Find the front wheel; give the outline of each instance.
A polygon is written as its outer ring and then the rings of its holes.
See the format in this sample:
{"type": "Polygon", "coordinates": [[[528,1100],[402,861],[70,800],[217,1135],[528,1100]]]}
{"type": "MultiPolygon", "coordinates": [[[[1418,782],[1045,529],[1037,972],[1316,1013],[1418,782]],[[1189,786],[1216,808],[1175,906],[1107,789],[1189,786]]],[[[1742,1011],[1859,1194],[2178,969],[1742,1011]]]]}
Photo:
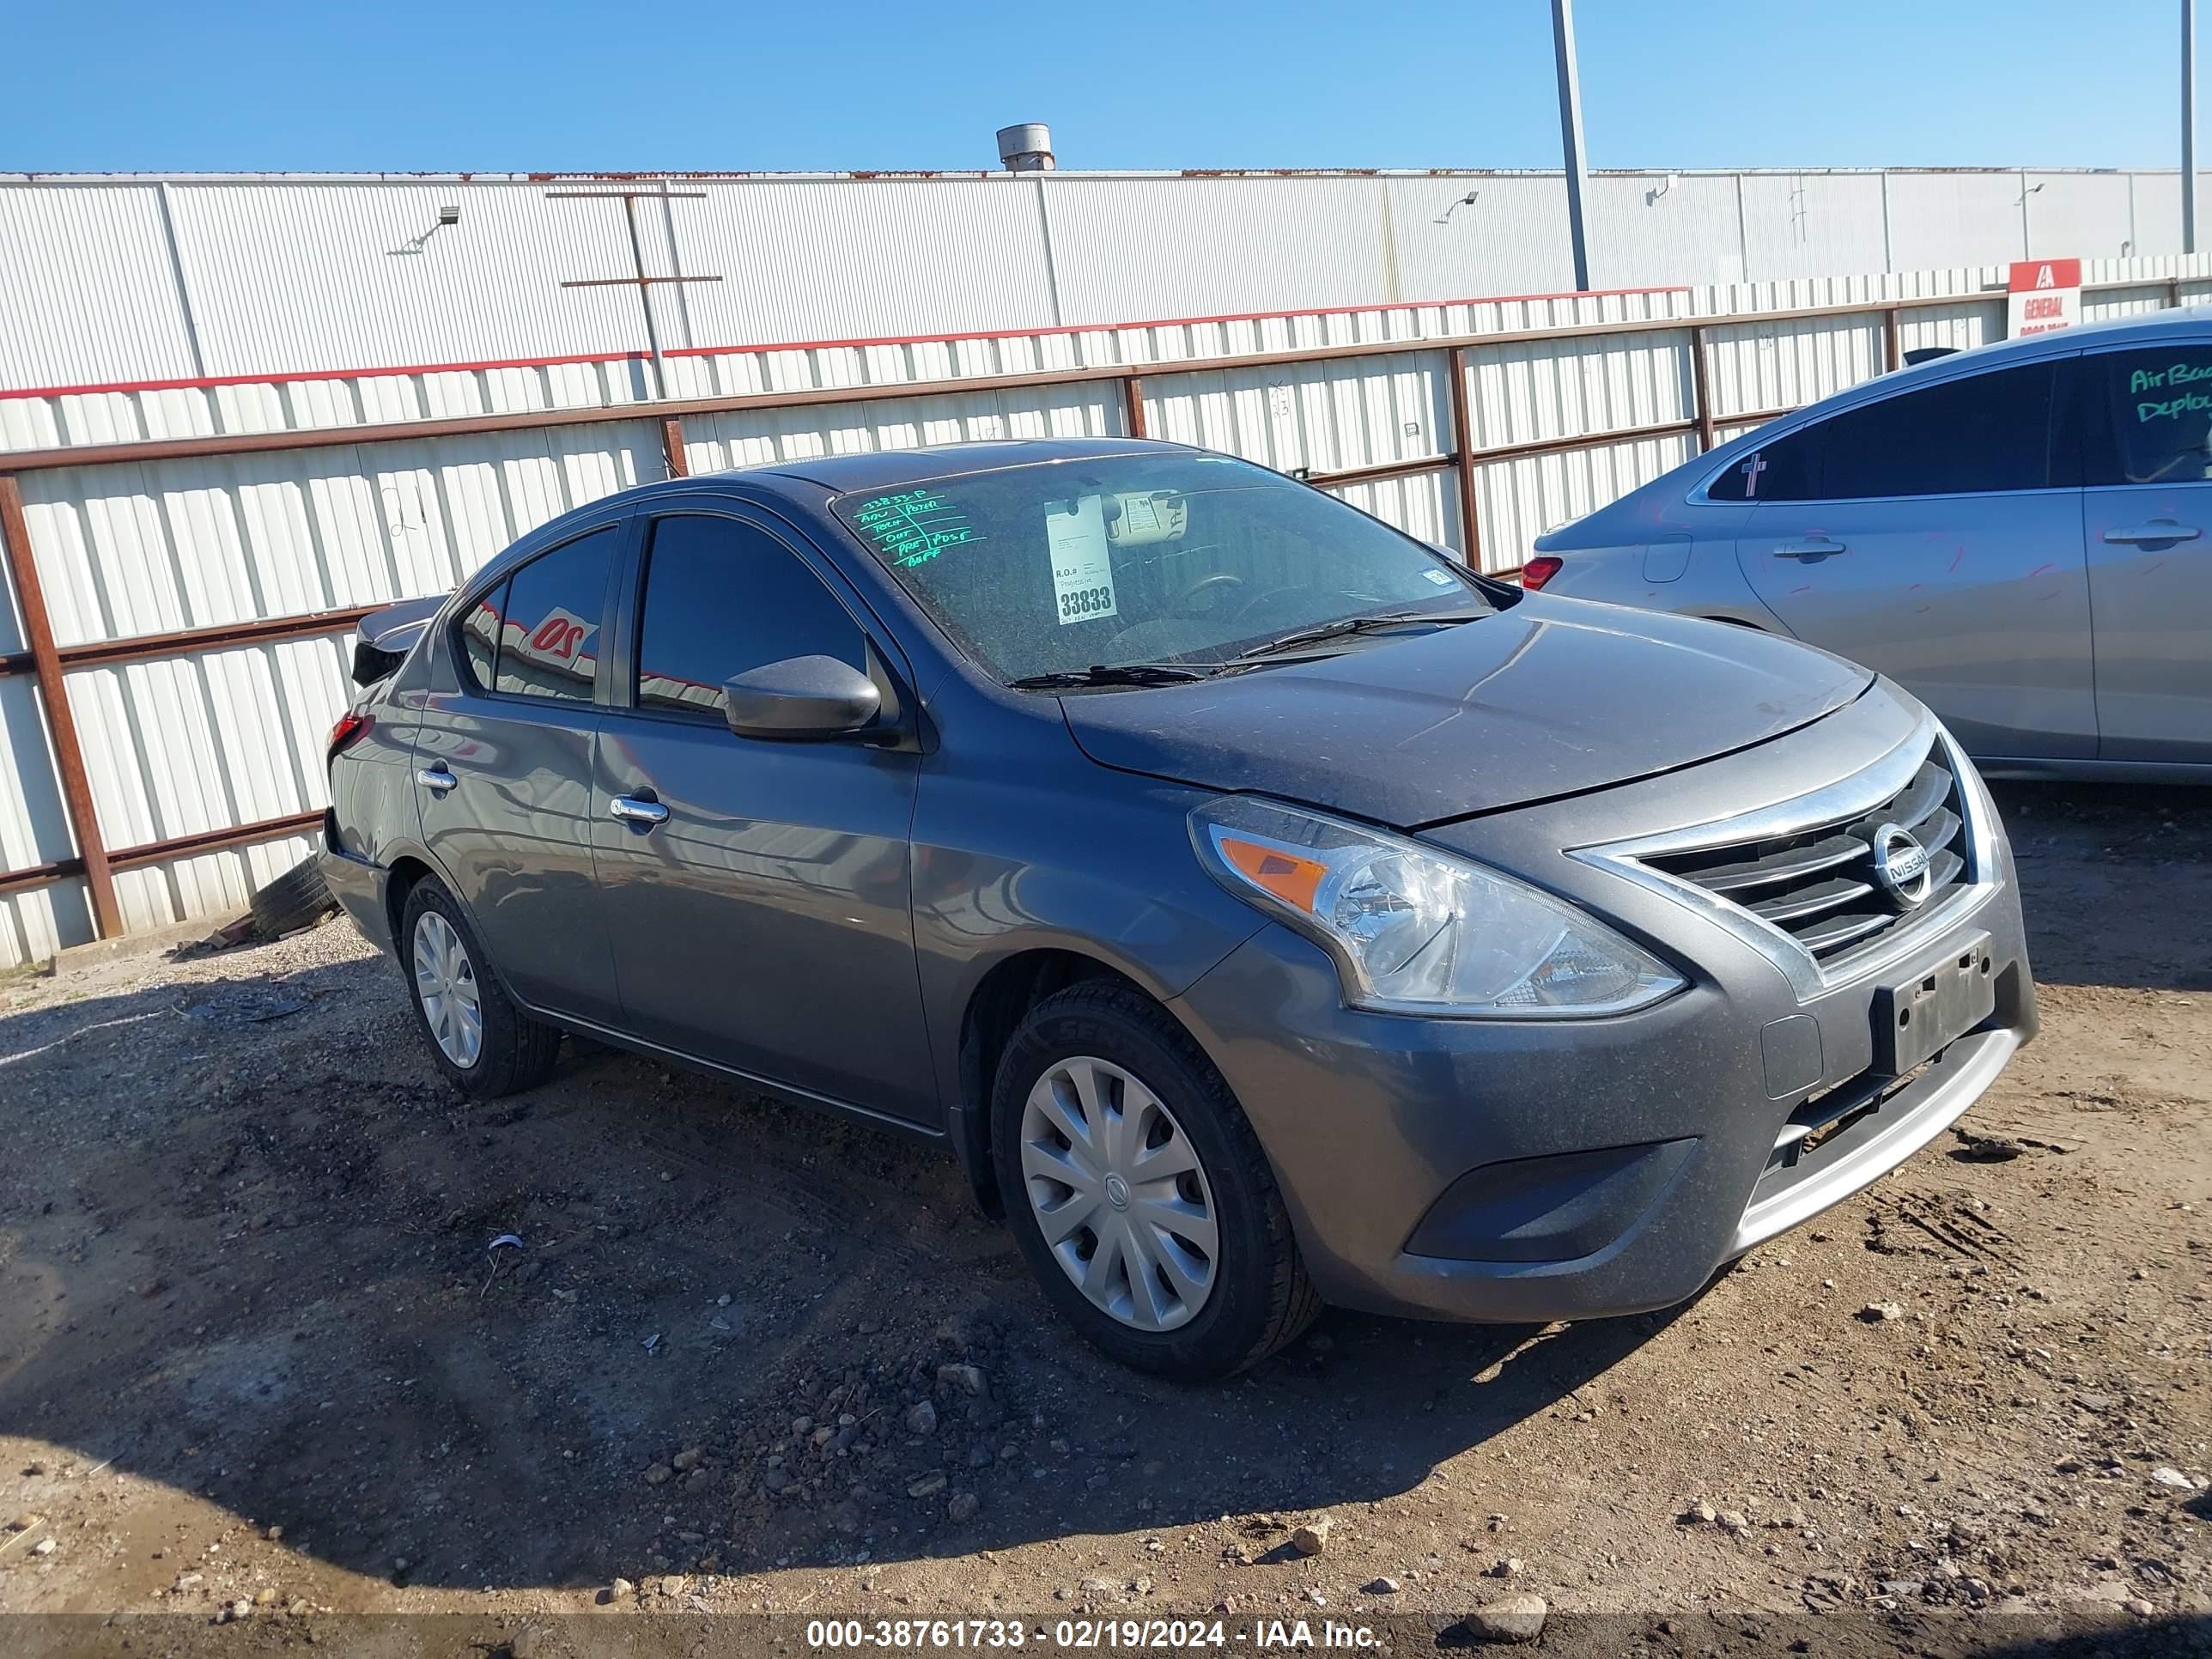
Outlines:
{"type": "Polygon", "coordinates": [[[425,876],[408,894],[401,927],[402,962],[408,976],[411,1003],[438,1069],[459,1089],[477,1098],[492,1098],[533,1087],[550,1076],[562,1033],[519,1010],[492,974],[483,949],[453,896],[437,878],[425,876]]]}
{"type": "Polygon", "coordinates": [[[996,1165],[1015,1237],[1049,1299],[1092,1345],[1127,1365],[1188,1382],[1212,1381],[1249,1367],[1293,1340],[1319,1312],[1320,1302],[1302,1267],[1284,1205],[1256,1137],[1224,1082],[1186,1031],[1146,996],[1125,985],[1092,981],[1042,1000],[1018,1027],[999,1066],[992,1110],[996,1165]]]}

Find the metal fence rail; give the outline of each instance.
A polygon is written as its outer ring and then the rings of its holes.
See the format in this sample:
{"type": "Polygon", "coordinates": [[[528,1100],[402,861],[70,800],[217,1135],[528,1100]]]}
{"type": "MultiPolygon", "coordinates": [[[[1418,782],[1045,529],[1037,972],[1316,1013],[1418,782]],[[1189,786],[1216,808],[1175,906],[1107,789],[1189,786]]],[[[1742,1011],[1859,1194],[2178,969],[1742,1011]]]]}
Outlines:
{"type": "MultiPolygon", "coordinates": [[[[0,448],[0,545],[15,596],[21,649],[0,654],[0,692],[20,676],[32,679],[70,851],[0,872],[0,902],[82,878],[93,933],[106,937],[131,926],[116,879],[228,852],[302,841],[319,821],[319,777],[292,789],[295,809],[108,845],[99,799],[120,787],[89,763],[72,677],[311,641],[334,656],[336,635],[392,598],[158,631],[92,624],[87,596],[70,592],[69,626],[58,628],[26,502],[54,526],[131,495],[161,491],[161,468],[177,463],[227,464],[235,474],[219,485],[178,485],[179,493],[248,492],[263,483],[240,470],[253,458],[310,451],[359,452],[316,480],[364,488],[399,473],[373,464],[389,446],[414,446],[414,474],[489,466],[479,455],[437,456],[450,441],[609,427],[589,494],[657,464],[675,476],[745,458],[775,422],[821,414],[802,435],[819,448],[834,447],[842,418],[929,434],[933,422],[967,432],[987,401],[1048,428],[1188,438],[1279,465],[1301,401],[1363,423],[1377,459],[1302,471],[1312,483],[1457,549],[1471,567],[1510,575],[1541,513],[1558,510],[1540,470],[1580,452],[1619,451],[1633,483],[1852,379],[1899,366],[1904,351],[1932,337],[1975,343],[2002,295],[1952,291],[1699,314],[1651,314],[1195,356],[697,395],[507,411],[0,448]]],[[[2097,283],[2112,311],[2181,303],[2183,276],[2097,283]]],[[[149,746],[127,701],[117,715],[97,708],[105,766],[120,769],[118,745],[149,746]]],[[[85,568],[99,604],[121,611],[91,551],[77,559],[42,538],[41,555],[52,570],[85,568]]],[[[0,957],[38,953],[39,939],[0,933],[0,957]]],[[[17,801],[32,793],[21,738],[14,757],[17,801]]],[[[423,592],[463,574],[447,568],[423,592]]],[[[222,750],[218,733],[191,738],[222,750]]]]}

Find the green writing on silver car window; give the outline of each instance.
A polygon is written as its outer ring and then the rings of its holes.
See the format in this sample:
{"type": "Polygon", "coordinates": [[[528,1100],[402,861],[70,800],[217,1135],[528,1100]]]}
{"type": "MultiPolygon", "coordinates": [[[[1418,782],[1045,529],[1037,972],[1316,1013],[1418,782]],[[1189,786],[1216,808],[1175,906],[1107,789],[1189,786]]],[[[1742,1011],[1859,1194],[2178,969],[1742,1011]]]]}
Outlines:
{"type": "Polygon", "coordinates": [[[922,489],[874,498],[860,504],[852,515],[852,523],[890,563],[911,568],[937,557],[945,548],[985,539],[969,523],[965,513],[934,490],[922,489]]]}

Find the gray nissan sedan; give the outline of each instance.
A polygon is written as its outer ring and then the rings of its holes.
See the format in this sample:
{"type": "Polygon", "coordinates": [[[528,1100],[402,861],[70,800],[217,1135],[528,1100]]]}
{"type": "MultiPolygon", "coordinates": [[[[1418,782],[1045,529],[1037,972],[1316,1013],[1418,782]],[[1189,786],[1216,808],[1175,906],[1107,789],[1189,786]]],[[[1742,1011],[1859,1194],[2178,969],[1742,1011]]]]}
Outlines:
{"type": "Polygon", "coordinates": [[[1590,605],[1498,585],[1320,491],[1237,459],[1139,441],[1053,440],[826,457],[628,490],[534,531],[448,598],[370,620],[356,656],[364,693],[333,732],[323,869],[356,923],[401,963],[434,1062],[460,1090],[490,1097],[544,1080],[563,1032],[583,1033],[947,1142],[1067,1320],[1115,1358],[1184,1379],[1231,1374],[1289,1342],[1323,1304],[1480,1322],[1576,1319],[1658,1308],[1692,1296],[1720,1265],[1874,1181],[1960,1116],[2037,1024],[2010,854],[1983,782],[1939,721],[1899,687],[1813,647],[1719,623],[1590,605]]]}

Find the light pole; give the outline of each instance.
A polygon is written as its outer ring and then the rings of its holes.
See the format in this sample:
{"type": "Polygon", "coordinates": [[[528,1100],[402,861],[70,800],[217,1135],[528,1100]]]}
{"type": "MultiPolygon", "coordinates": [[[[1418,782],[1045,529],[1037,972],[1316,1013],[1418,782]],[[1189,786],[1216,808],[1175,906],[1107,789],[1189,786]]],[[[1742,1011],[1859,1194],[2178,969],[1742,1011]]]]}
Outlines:
{"type": "Polygon", "coordinates": [[[1583,131],[1571,0],[1553,0],[1557,70],[1575,285],[1577,291],[1587,291],[1590,287],[1584,223],[1583,201],[1586,182],[1583,131]]]}
{"type": "Polygon", "coordinates": [[[2181,71],[2182,106],[2181,143],[2183,252],[2191,255],[2197,252],[2196,100],[2195,96],[2194,28],[2195,0],[2181,0],[2181,71]]]}

